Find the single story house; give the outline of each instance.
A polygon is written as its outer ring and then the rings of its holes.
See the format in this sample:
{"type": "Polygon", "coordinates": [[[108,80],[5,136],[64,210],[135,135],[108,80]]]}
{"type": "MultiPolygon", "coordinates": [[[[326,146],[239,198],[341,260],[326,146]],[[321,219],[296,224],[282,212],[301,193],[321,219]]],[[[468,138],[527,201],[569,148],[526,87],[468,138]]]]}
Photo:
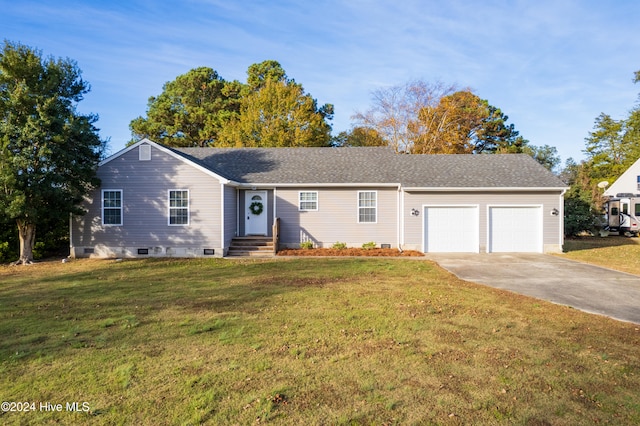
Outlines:
{"type": "Polygon", "coordinates": [[[604,191],[604,196],[615,197],[619,194],[636,194],[640,193],[640,159],[639,159],[631,165],[619,178],[604,191]]]}
{"type": "Polygon", "coordinates": [[[102,185],[85,200],[86,215],[71,217],[71,257],[115,257],[170,256],[183,257],[226,256],[234,239],[249,236],[273,236],[274,223],[279,223],[279,247],[298,247],[302,241],[311,241],[316,247],[327,247],[339,241],[355,248],[372,241],[379,246],[433,252],[560,252],[563,244],[563,196],[567,186],[529,156],[520,154],[490,155],[400,155],[385,147],[302,148],[171,148],[143,139],[102,161],[97,171],[102,185]]]}

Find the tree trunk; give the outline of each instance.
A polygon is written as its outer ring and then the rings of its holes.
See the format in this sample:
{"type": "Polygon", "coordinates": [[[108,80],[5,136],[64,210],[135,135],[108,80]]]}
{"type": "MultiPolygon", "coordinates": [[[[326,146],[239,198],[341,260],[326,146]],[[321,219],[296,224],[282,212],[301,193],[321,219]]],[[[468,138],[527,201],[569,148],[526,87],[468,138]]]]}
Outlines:
{"type": "Polygon", "coordinates": [[[35,244],[36,226],[35,224],[29,223],[22,220],[18,220],[17,223],[19,233],[20,247],[20,258],[12,265],[28,265],[33,263],[33,249],[35,244]]]}

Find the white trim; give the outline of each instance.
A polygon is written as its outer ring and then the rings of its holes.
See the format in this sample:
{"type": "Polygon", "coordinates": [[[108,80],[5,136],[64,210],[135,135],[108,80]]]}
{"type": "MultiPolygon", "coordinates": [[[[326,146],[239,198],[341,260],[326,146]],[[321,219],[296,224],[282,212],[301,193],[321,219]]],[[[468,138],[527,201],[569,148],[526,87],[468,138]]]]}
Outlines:
{"type": "Polygon", "coordinates": [[[168,226],[180,226],[184,227],[186,226],[190,226],[190,202],[191,204],[190,189],[168,189],[167,192],[167,222],[168,226]],[[180,209],[184,209],[184,207],[171,207],[171,199],[170,192],[187,192],[187,224],[170,224],[171,216],[171,210],[173,209],[177,210],[180,209]]]}
{"type": "Polygon", "coordinates": [[[396,202],[396,216],[397,214],[396,221],[396,242],[397,248],[401,249],[401,235],[402,225],[401,227],[403,217],[402,216],[402,195],[403,193],[399,187],[397,191],[396,202]]]}
{"type": "MultiPolygon", "coordinates": [[[[559,218],[560,222],[559,231],[559,244],[561,249],[562,249],[564,242],[564,237],[565,223],[564,219],[565,215],[564,196],[566,192],[567,191],[564,191],[560,194],[559,199],[559,218]]],[[[544,211],[543,214],[544,216],[544,211]]]]}
{"type": "MultiPolygon", "coordinates": [[[[319,191],[315,190],[317,191],[298,191],[298,211],[318,211],[319,209],[319,191]],[[314,194],[315,192],[316,198],[315,196],[315,203],[316,207],[313,209],[303,209],[301,206],[302,203],[301,196],[303,193],[308,194],[314,194]]],[[[309,203],[314,202],[314,201],[310,201],[306,200],[303,202],[309,203]]]]}
{"type": "Polygon", "coordinates": [[[148,144],[162,152],[182,162],[191,166],[204,173],[217,179],[222,183],[234,185],[240,185],[237,183],[229,180],[194,162],[189,160],[181,155],[176,153],[170,149],[152,141],[146,138],[145,138],[132,145],[121,150],[107,158],[101,161],[98,165],[103,166],[143,144],[148,144]]]}
{"type": "Polygon", "coordinates": [[[273,222],[275,222],[275,220],[277,217],[277,188],[273,188],[273,222]]]}
{"type": "Polygon", "coordinates": [[[357,197],[356,201],[357,211],[357,224],[377,224],[378,214],[378,191],[374,190],[363,190],[361,191],[357,191],[357,197]],[[366,221],[364,222],[360,221],[360,208],[372,208],[370,207],[360,207],[360,193],[375,193],[375,206],[373,207],[375,210],[375,221],[366,221]]]}
{"type": "Polygon", "coordinates": [[[329,188],[369,188],[382,187],[386,188],[391,187],[400,187],[400,184],[396,183],[360,183],[356,182],[352,183],[326,183],[311,182],[307,183],[235,183],[243,189],[250,189],[254,188],[259,189],[271,189],[276,187],[285,188],[305,188],[309,187],[314,188],[318,188],[322,187],[329,188]]]}
{"type": "MultiPolygon", "coordinates": [[[[102,226],[106,226],[110,227],[115,226],[124,226],[124,198],[123,189],[101,189],[101,222],[102,226]],[[120,208],[119,206],[120,213],[120,219],[121,219],[119,224],[106,224],[104,220],[104,208],[105,210],[104,201],[104,192],[120,192],[120,208]]],[[[110,209],[117,209],[114,207],[110,207],[110,209]]]]}
{"type": "Polygon", "coordinates": [[[244,213],[245,212],[240,212],[240,188],[236,187],[236,198],[235,196],[236,202],[236,229],[235,236],[240,236],[240,214],[242,213],[242,217],[244,217],[244,213]]]}
{"type": "MultiPolygon", "coordinates": [[[[540,232],[538,244],[538,253],[544,253],[544,204],[487,204],[486,209],[486,233],[487,231],[486,240],[486,253],[494,253],[491,243],[491,208],[535,208],[539,209],[538,223],[540,232]]],[[[526,227],[526,224],[522,225],[526,227]]]]}
{"type": "Polygon", "coordinates": [[[69,246],[70,250],[70,257],[76,257],[72,254],[74,254],[73,245],[73,213],[69,212],[69,238],[70,242],[69,246]]]}
{"type": "Polygon", "coordinates": [[[221,228],[221,236],[220,245],[223,249],[224,251],[225,243],[225,225],[226,221],[225,212],[225,186],[222,182],[220,185],[221,191],[221,199],[220,203],[221,207],[221,218],[220,222],[221,228]]]}
{"type": "Polygon", "coordinates": [[[422,249],[423,253],[428,253],[426,245],[427,242],[425,238],[427,223],[427,216],[424,211],[428,208],[470,208],[475,209],[475,213],[474,217],[475,221],[474,228],[476,229],[475,240],[475,249],[472,253],[480,253],[480,233],[479,235],[480,227],[480,204],[457,204],[445,203],[443,204],[422,204],[421,213],[423,216],[422,221],[422,249]]]}
{"type": "Polygon", "coordinates": [[[522,192],[538,192],[561,191],[566,191],[570,187],[404,187],[403,190],[407,192],[509,192],[513,191],[522,192]]]}

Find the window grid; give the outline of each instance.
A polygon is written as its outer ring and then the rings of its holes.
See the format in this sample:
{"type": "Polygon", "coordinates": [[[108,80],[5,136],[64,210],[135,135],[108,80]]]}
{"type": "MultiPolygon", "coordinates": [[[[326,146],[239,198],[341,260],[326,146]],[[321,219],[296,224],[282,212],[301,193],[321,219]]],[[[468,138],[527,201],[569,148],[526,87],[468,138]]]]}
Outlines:
{"type": "Polygon", "coordinates": [[[318,193],[314,191],[312,192],[299,192],[299,210],[304,211],[318,211],[318,193]]]}
{"type": "Polygon", "coordinates": [[[376,223],[377,219],[377,193],[374,191],[363,191],[358,193],[358,223],[376,223]]]}
{"type": "Polygon", "coordinates": [[[122,190],[102,190],[102,221],[103,225],[120,226],[122,225],[122,190]]]}
{"type": "Polygon", "coordinates": [[[169,225],[189,225],[189,194],[188,190],[169,190],[169,225]]]}

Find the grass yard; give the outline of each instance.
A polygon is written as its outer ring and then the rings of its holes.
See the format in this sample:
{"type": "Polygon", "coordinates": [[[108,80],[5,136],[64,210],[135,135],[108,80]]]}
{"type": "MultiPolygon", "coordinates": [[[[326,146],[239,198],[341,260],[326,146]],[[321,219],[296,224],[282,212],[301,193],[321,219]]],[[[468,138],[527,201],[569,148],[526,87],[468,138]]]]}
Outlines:
{"type": "Polygon", "coordinates": [[[603,237],[588,237],[569,239],[565,240],[564,253],[562,257],[593,264],[637,275],[640,275],[640,238],[632,238],[616,236],[603,237]]]}
{"type": "Polygon", "coordinates": [[[460,281],[428,261],[379,258],[302,258],[253,261],[212,259],[201,260],[81,261],[37,264],[30,267],[0,267],[0,400],[34,403],[35,412],[0,412],[0,423],[9,424],[202,424],[518,424],[523,425],[640,424],[640,327],[513,294],[460,281]],[[47,411],[48,404],[62,404],[63,412],[47,411]],[[67,411],[66,403],[78,402],[78,412],[67,411]]]}

